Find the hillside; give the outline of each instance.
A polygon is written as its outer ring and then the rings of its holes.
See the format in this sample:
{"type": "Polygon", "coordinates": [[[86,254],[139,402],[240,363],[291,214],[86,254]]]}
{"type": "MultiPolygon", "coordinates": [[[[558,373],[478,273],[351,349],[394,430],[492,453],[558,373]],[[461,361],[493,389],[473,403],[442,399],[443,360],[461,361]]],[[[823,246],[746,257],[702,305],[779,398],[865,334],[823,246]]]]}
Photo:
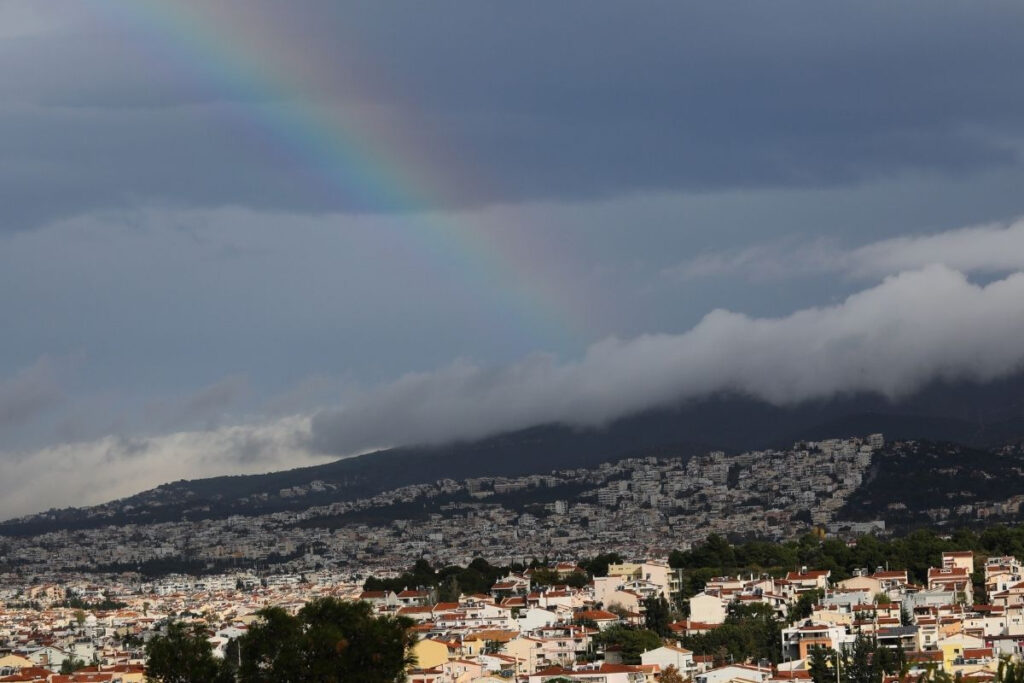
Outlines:
{"type": "Polygon", "coordinates": [[[1024,452],[1018,447],[987,451],[946,442],[937,443],[921,441],[893,444],[875,454],[868,475],[840,513],[841,518],[852,520],[884,519],[889,526],[908,527],[954,524],[969,525],[984,519],[1018,519],[1024,492],[1024,452]]]}
{"type": "MultiPolygon", "coordinates": [[[[600,429],[579,429],[558,425],[540,426],[476,441],[433,447],[405,447],[343,459],[322,465],[258,475],[232,476],[170,483],[125,499],[90,508],[56,510],[0,524],[0,535],[29,535],[62,528],[79,529],[111,524],[144,523],[271,513],[360,498],[408,484],[480,476],[513,476],[586,466],[638,455],[687,456],[716,449],[733,452],[791,444],[795,441],[883,432],[889,440],[916,439],[956,442],[972,448],[989,448],[1024,438],[1024,375],[988,385],[940,383],[896,404],[878,396],[856,396],[782,407],[738,396],[721,396],[620,419],[600,429]]],[[[891,466],[897,469],[871,480],[880,490],[851,503],[850,514],[861,518],[878,512],[885,496],[905,493],[913,469],[911,460],[903,469],[885,461],[878,473],[891,466]]],[[[933,493],[953,482],[939,478],[927,480],[933,493]]],[[[938,467],[949,468],[947,460],[940,460],[938,467]]]]}

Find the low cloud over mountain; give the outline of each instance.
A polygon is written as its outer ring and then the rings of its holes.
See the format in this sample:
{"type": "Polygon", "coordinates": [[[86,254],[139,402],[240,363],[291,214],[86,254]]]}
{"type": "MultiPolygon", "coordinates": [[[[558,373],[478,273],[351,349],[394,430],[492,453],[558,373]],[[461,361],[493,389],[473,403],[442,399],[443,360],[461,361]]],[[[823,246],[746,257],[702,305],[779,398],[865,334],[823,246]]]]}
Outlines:
{"type": "Polygon", "coordinates": [[[410,374],[365,393],[340,409],[321,412],[313,420],[314,445],[320,450],[342,454],[385,445],[467,439],[544,422],[592,425],[677,400],[697,398],[720,392],[735,392],[782,404],[859,392],[875,392],[897,399],[936,379],[987,381],[1016,371],[1024,361],[1024,272],[982,286],[970,282],[964,274],[941,265],[895,275],[832,306],[809,308],[781,318],[754,318],[724,310],[712,311],[692,330],[678,335],[646,335],[628,340],[608,339],[591,346],[581,360],[563,363],[548,355],[537,355],[505,368],[487,368],[461,361],[435,372],[410,374]]]}
{"type": "Polygon", "coordinates": [[[778,405],[871,392],[897,400],[937,380],[983,382],[1007,376],[1024,367],[1024,272],[981,285],[949,267],[937,265],[894,275],[833,305],[803,309],[782,317],[755,317],[716,309],[683,334],[651,334],[628,339],[609,338],[590,346],[580,360],[562,361],[549,354],[535,354],[507,366],[486,366],[463,359],[431,372],[412,373],[366,390],[349,390],[344,404],[304,416],[147,437],[116,437],[10,455],[1,517],[54,506],[100,502],[175,479],[287,468],[391,446],[468,440],[540,424],[557,423],[583,427],[596,426],[652,408],[723,393],[742,394],[778,405]]]}

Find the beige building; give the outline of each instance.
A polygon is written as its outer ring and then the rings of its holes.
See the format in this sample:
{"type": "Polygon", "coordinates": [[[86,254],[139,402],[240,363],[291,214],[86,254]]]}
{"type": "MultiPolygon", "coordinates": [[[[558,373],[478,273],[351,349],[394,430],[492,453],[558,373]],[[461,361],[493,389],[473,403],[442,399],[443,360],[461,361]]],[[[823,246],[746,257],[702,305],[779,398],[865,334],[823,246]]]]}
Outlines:
{"type": "Polygon", "coordinates": [[[972,551],[951,551],[942,553],[942,560],[943,568],[951,568],[964,569],[969,574],[973,574],[974,570],[974,555],[972,551]]]}
{"type": "Polygon", "coordinates": [[[690,613],[690,620],[697,622],[711,624],[721,624],[725,622],[727,611],[727,605],[725,601],[717,595],[701,592],[689,599],[690,613]]]}

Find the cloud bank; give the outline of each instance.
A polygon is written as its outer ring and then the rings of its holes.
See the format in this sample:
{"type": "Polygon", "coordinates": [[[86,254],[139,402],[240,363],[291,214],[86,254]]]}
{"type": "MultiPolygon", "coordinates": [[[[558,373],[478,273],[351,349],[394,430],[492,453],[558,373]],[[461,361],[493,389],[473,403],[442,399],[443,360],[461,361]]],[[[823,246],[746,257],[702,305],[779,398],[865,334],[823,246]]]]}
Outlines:
{"type": "Polygon", "coordinates": [[[109,437],[89,442],[65,444],[18,454],[6,454],[0,490],[0,517],[5,518],[51,508],[76,507],[97,504],[136,493],[170,481],[233,474],[257,473],[322,463],[326,458],[310,453],[305,446],[309,439],[309,419],[301,417],[291,417],[262,424],[238,425],[202,431],[185,431],[147,438],[109,437]]]}
{"type": "Polygon", "coordinates": [[[1024,218],[1008,223],[996,223],[960,228],[937,233],[889,238],[854,248],[842,249],[826,241],[819,241],[796,248],[755,246],[732,252],[716,252],[704,254],[665,271],[665,275],[682,280],[695,280],[709,277],[744,276],[759,280],[765,280],[830,273],[838,273],[855,278],[874,278],[939,263],[966,273],[994,274],[1011,272],[1024,269],[1024,218]]]}
{"type": "Polygon", "coordinates": [[[474,438],[551,421],[577,425],[597,425],[647,408],[724,391],[739,392],[779,404],[857,392],[876,392],[893,398],[905,395],[934,379],[994,379],[1021,368],[1024,357],[1024,272],[983,286],[971,283],[964,274],[943,265],[898,274],[833,306],[804,309],[780,318],[754,318],[724,310],[713,311],[688,332],[677,335],[645,335],[630,340],[608,339],[591,346],[580,361],[561,363],[549,355],[536,355],[508,367],[493,370],[462,360],[436,372],[411,374],[368,392],[342,408],[319,413],[312,421],[313,445],[324,452],[345,453],[381,446],[474,438]]]}
{"type": "MultiPolygon", "coordinates": [[[[412,373],[370,388],[349,390],[343,405],[305,415],[147,437],[114,437],[5,455],[5,476],[0,484],[0,517],[22,514],[47,508],[91,504],[131,494],[170,480],[288,469],[384,447],[472,439],[544,423],[595,426],[653,407],[724,392],[736,392],[780,404],[868,391],[897,399],[936,379],[989,381],[1024,369],[1024,271],[981,285],[946,265],[932,265],[892,276],[833,305],[803,309],[782,317],[753,317],[721,309],[713,311],[685,334],[647,334],[628,339],[609,338],[590,346],[579,360],[563,361],[550,354],[535,354],[510,365],[490,367],[462,359],[432,372],[412,373]]],[[[186,406],[224,403],[245,386],[238,378],[230,377],[197,394],[186,406]]],[[[6,382],[0,394],[19,395],[18,387],[36,384],[17,376],[6,382]]]]}

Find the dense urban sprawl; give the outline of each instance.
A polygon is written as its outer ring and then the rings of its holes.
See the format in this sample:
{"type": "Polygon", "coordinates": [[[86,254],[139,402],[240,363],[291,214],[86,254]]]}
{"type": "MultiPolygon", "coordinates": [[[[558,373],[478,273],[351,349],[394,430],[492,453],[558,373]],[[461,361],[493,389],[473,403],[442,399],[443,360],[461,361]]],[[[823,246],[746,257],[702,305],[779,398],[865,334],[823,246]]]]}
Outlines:
{"type": "MultiPolygon", "coordinates": [[[[737,455],[714,452],[688,459],[678,457],[625,459],[589,469],[575,469],[514,478],[490,477],[440,481],[397,488],[369,498],[265,515],[141,525],[108,525],[90,529],[57,531],[26,538],[0,538],[0,562],[29,571],[135,569],[147,563],[174,568],[170,560],[186,560],[203,569],[253,568],[276,562],[283,571],[302,572],[326,567],[370,571],[400,568],[423,556],[438,564],[465,564],[479,556],[501,565],[536,557],[596,555],[610,548],[636,556],[658,556],[716,534],[739,534],[777,540],[791,538],[815,526],[861,533],[884,530],[884,523],[842,522],[836,516],[852,492],[861,484],[874,452],[885,444],[881,434],[864,438],[798,443],[792,449],[745,452],[737,455]],[[572,499],[557,497],[571,489],[572,499]]],[[[309,492],[298,486],[279,495],[301,496],[309,492]]]]}
{"type": "Polygon", "coordinates": [[[1020,658],[1024,641],[1024,568],[1014,555],[963,550],[934,553],[934,566],[921,565],[914,549],[904,553],[908,566],[851,566],[856,557],[882,558],[875,534],[886,531],[882,522],[846,523],[836,518],[852,491],[862,484],[883,436],[799,443],[792,448],[727,455],[718,451],[690,459],[649,457],[519,478],[487,477],[403,487],[366,499],[258,517],[60,531],[27,538],[1,538],[5,571],[0,575],[0,681],[63,683],[146,681],[148,653],[178,623],[193,628],[214,658],[232,662],[272,606],[294,615],[320,599],[367,604],[378,617],[401,617],[412,637],[405,677],[411,683],[539,683],[559,679],[597,683],[647,683],[690,679],[697,683],[781,683],[786,680],[821,680],[829,651],[856,658],[870,640],[873,661],[897,678],[942,672],[979,682],[992,679],[1002,658],[1020,658]],[[403,510],[443,498],[440,510],[374,523],[373,512],[411,503],[403,510]],[[198,563],[200,573],[158,572],[163,563],[198,563]],[[722,536],[760,538],[745,550],[730,547],[722,536]],[[836,549],[849,552],[845,568],[834,571],[836,549]],[[799,557],[818,557],[824,566],[798,566],[799,557]],[[571,500],[557,497],[568,486],[575,487],[571,500]],[[370,513],[367,522],[345,516],[370,513]]]}

